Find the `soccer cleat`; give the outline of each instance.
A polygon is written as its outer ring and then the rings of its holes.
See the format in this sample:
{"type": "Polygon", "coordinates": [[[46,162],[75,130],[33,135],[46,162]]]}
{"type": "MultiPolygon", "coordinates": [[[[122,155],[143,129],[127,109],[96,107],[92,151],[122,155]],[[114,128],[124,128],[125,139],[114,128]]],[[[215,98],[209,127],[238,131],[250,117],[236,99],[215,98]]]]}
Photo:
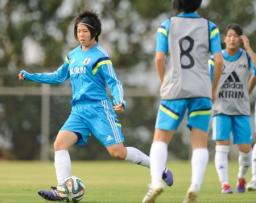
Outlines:
{"type": "Polygon", "coordinates": [[[168,169],[166,168],[163,173],[162,176],[163,181],[167,184],[165,185],[172,186],[173,184],[173,176],[172,172],[168,169]]]}
{"type": "Polygon", "coordinates": [[[252,180],[246,185],[247,190],[250,191],[256,191],[256,181],[252,180]]]}
{"type": "Polygon", "coordinates": [[[158,196],[163,192],[163,187],[153,187],[150,185],[149,184],[149,188],[147,193],[144,198],[143,197],[142,203],[155,203],[155,200],[157,197],[158,196]]]}
{"type": "Polygon", "coordinates": [[[196,203],[196,202],[198,195],[198,191],[192,186],[191,185],[187,192],[184,200],[183,203],[196,203]]]}
{"type": "Polygon", "coordinates": [[[222,188],[221,193],[224,194],[232,194],[233,192],[229,184],[227,183],[226,183],[222,185],[222,188]]]}
{"type": "Polygon", "coordinates": [[[245,188],[246,182],[244,178],[240,178],[238,179],[237,188],[237,192],[240,193],[244,193],[245,192],[245,188]]]}
{"type": "Polygon", "coordinates": [[[60,186],[56,186],[58,187],[51,187],[51,190],[39,190],[38,193],[41,197],[47,200],[52,201],[63,201],[68,200],[68,195],[65,190],[66,189],[60,186]]]}

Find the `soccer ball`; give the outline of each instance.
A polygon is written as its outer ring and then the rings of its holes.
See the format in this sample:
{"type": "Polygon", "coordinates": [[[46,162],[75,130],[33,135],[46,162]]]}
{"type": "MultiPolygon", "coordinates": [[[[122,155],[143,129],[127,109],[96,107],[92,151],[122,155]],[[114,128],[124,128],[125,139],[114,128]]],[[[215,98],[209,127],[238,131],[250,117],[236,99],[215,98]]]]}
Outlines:
{"type": "Polygon", "coordinates": [[[71,176],[71,177],[66,178],[64,184],[64,188],[65,186],[67,193],[68,191],[68,200],[73,202],[77,202],[81,200],[83,197],[85,193],[85,185],[81,179],[75,176],[71,176]]]}

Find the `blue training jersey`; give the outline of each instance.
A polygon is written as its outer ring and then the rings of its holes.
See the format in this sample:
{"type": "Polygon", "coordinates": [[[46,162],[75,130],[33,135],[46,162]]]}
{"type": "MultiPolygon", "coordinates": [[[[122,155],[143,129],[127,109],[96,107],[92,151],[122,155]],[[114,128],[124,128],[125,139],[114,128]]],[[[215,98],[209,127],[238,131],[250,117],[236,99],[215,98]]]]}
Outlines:
{"type": "MultiPolygon", "coordinates": [[[[167,55],[169,52],[169,43],[168,38],[170,30],[171,32],[170,19],[168,19],[164,21],[158,29],[157,31],[156,40],[156,52],[163,52],[167,55]]],[[[213,22],[209,21],[209,25],[210,49],[211,54],[215,54],[221,52],[221,40],[219,30],[215,24],[213,22]]],[[[193,13],[181,13],[178,15],[179,17],[190,18],[200,18],[200,16],[195,12],[193,13]]]]}
{"type": "Polygon", "coordinates": [[[97,44],[90,49],[83,51],[81,46],[79,46],[69,52],[63,64],[55,71],[51,73],[29,73],[23,70],[21,72],[24,76],[25,79],[33,81],[38,83],[55,84],[63,83],[64,81],[69,79],[71,84],[72,92],[72,105],[80,102],[84,102],[92,100],[102,100],[109,99],[106,89],[109,87],[112,95],[114,104],[121,104],[125,105],[123,89],[121,82],[118,80],[111,61],[107,53],[97,44]]]}

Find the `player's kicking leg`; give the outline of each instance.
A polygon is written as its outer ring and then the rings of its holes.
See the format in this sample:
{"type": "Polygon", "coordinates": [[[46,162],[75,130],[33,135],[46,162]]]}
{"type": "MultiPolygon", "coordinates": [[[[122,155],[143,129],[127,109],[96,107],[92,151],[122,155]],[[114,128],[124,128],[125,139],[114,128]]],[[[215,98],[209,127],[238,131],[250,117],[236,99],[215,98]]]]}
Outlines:
{"type": "Polygon", "coordinates": [[[64,187],[58,186],[56,187],[51,187],[51,190],[39,190],[38,193],[41,197],[47,200],[52,201],[64,201],[68,200],[68,193],[65,189],[64,187]]]}
{"type": "MultiPolygon", "coordinates": [[[[110,155],[113,157],[117,159],[124,160],[140,165],[144,166],[148,168],[149,168],[150,164],[150,162],[149,158],[146,154],[134,147],[123,147],[125,146],[121,143],[117,144],[115,144],[107,147],[107,149],[110,155]]],[[[168,186],[172,186],[173,184],[173,177],[172,173],[169,169],[165,168],[164,169],[161,174],[161,178],[165,183],[168,186]]]]}

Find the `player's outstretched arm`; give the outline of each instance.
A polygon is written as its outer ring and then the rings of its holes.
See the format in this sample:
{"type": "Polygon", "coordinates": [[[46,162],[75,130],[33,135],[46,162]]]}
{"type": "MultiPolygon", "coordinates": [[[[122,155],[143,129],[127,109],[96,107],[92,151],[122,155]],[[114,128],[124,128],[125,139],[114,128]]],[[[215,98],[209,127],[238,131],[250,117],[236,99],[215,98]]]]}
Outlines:
{"type": "Polygon", "coordinates": [[[214,75],[212,89],[212,100],[215,101],[217,95],[215,94],[217,94],[217,90],[219,81],[222,74],[223,66],[223,58],[221,53],[216,53],[214,56],[214,75]]]}
{"type": "Polygon", "coordinates": [[[30,73],[22,69],[18,75],[18,79],[21,80],[28,80],[39,83],[52,84],[58,84],[63,82],[67,79],[69,78],[68,64],[63,64],[63,65],[59,67],[56,71],[49,73],[30,73]]]}

